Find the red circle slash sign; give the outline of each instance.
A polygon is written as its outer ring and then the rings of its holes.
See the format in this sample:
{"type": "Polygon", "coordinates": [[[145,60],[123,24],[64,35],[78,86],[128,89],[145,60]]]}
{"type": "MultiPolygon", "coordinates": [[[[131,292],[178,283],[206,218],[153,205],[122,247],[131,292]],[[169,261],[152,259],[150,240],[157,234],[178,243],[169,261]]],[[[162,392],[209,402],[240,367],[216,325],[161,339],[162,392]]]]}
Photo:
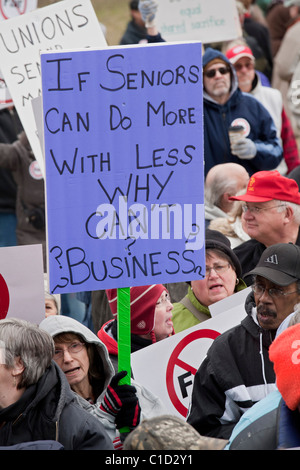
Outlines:
{"type": "Polygon", "coordinates": [[[2,275],[0,273],[0,320],[5,318],[7,315],[10,301],[9,292],[7,285],[2,275]]]}
{"type": "Polygon", "coordinates": [[[208,338],[213,340],[221,334],[216,331],[208,329],[199,329],[191,333],[183,338],[177,345],[171,355],[167,366],[166,373],[166,381],[168,393],[170,397],[172,403],[177,410],[182,416],[186,417],[188,409],[184,406],[178,397],[175,390],[174,381],[174,372],[175,366],[178,366],[194,375],[196,374],[197,370],[193,367],[180,359],[179,356],[183,349],[193,341],[197,340],[201,338],[208,338]]]}

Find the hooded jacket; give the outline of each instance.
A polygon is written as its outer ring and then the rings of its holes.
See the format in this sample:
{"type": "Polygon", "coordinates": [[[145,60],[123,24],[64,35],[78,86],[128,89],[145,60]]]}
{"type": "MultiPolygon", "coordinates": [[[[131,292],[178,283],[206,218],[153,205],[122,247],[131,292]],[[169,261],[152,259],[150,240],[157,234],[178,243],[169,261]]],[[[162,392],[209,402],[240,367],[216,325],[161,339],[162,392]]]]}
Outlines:
{"type": "MultiPolygon", "coordinates": [[[[73,333],[82,337],[84,341],[95,345],[96,350],[100,357],[103,365],[104,373],[104,389],[97,399],[95,403],[91,403],[80,396],[74,393],[81,407],[99,419],[104,426],[112,441],[119,442],[119,433],[116,428],[115,423],[115,419],[107,413],[101,410],[99,406],[106,392],[106,389],[111,379],[115,374],[115,372],[109,356],[107,348],[93,332],[79,322],[70,317],[60,315],[58,316],[51,316],[43,320],[40,324],[40,328],[44,329],[53,337],[61,333],[66,332],[73,333]]],[[[164,414],[166,413],[166,409],[159,398],[154,395],[148,390],[133,380],[130,382],[136,388],[141,410],[141,415],[140,422],[144,419],[164,414]]]]}
{"type": "Polygon", "coordinates": [[[29,386],[18,401],[0,411],[0,446],[10,446],[35,441],[58,441],[65,450],[113,450],[112,443],[102,424],[79,406],[74,393],[72,392],[64,375],[58,366],[53,362],[36,384],[29,386]]]}
{"type": "Polygon", "coordinates": [[[225,332],[216,338],[209,349],[205,358],[195,376],[193,387],[191,406],[187,421],[202,435],[228,439],[235,425],[246,410],[263,398],[269,393],[276,389],[273,365],[269,359],[268,353],[269,347],[273,339],[271,331],[262,329],[257,322],[255,305],[253,293],[249,293],[245,303],[245,307],[247,315],[240,324],[225,332]]]}
{"type": "MultiPolygon", "coordinates": [[[[116,373],[118,369],[118,353],[117,330],[117,320],[113,319],[105,323],[98,332],[97,335],[107,348],[109,355],[111,361],[113,365],[116,373]]],[[[132,353],[152,344],[154,343],[149,339],[143,338],[139,335],[131,334],[131,351],[132,353]]]]}
{"type": "Polygon", "coordinates": [[[238,88],[238,82],[234,68],[226,56],[217,50],[208,47],[203,57],[203,69],[212,60],[218,58],[222,59],[230,67],[231,73],[231,85],[230,96],[228,100],[224,105],[220,105],[204,90],[203,94],[204,116],[204,147],[205,175],[215,165],[220,163],[231,162],[242,164],[248,172],[250,176],[257,171],[273,169],[277,167],[282,159],[283,153],[280,141],[277,135],[277,130],[271,116],[264,106],[250,94],[244,93],[238,88]],[[250,139],[255,143],[257,151],[256,156],[250,160],[242,160],[231,153],[228,133],[228,129],[233,123],[238,124],[242,124],[246,129],[246,137],[250,139]]]}

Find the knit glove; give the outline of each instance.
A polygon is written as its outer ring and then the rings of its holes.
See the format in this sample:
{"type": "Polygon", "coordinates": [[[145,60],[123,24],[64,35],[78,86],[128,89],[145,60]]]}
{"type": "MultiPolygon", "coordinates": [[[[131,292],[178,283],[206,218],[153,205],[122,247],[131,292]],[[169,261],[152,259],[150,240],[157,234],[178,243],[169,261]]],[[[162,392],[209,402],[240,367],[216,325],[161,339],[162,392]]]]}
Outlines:
{"type": "Polygon", "coordinates": [[[115,422],[117,429],[127,427],[131,430],[139,424],[141,411],[138,399],[136,395],[136,388],[133,386],[125,384],[119,384],[119,381],[127,375],[127,371],[122,371],[115,374],[107,388],[106,393],[100,405],[100,409],[111,415],[115,418],[115,422]]]}
{"type": "Polygon", "coordinates": [[[153,27],[155,26],[155,15],[158,7],[158,3],[154,0],[140,0],[139,2],[139,6],[138,6],[141,13],[142,18],[145,23],[146,28],[153,27]]]}
{"type": "Polygon", "coordinates": [[[243,138],[238,141],[232,145],[231,149],[231,153],[237,156],[241,159],[249,159],[249,160],[254,158],[257,152],[256,146],[254,142],[250,139],[246,138],[243,138]]]}

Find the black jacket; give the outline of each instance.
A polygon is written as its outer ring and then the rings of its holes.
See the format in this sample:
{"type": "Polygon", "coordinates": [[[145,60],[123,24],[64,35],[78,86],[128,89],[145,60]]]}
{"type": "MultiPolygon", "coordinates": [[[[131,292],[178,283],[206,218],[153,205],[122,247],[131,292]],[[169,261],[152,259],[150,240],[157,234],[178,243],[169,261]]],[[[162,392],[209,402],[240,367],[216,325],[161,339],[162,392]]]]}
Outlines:
{"type": "Polygon", "coordinates": [[[0,410],[0,446],[10,446],[26,442],[44,440],[58,441],[66,450],[113,450],[112,443],[100,421],[84,410],[77,404],[77,400],[70,388],[65,376],[53,361],[51,365],[37,383],[27,388],[19,400],[6,408],[0,410]]]}
{"type": "Polygon", "coordinates": [[[216,338],[209,349],[205,358],[195,376],[192,395],[191,408],[187,420],[200,434],[210,436],[227,439],[230,437],[233,428],[244,412],[254,404],[276,388],[273,365],[269,359],[268,350],[273,338],[271,331],[262,329],[255,320],[256,314],[253,310],[255,306],[253,294],[251,292],[247,297],[245,306],[247,314],[240,324],[225,332],[216,338]]]}

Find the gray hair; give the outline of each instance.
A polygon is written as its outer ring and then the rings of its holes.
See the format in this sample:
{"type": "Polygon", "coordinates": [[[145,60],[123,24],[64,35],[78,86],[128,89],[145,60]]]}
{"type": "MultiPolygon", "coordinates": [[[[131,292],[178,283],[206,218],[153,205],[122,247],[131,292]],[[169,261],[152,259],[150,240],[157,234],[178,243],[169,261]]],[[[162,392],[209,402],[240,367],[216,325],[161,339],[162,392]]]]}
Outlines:
{"type": "Polygon", "coordinates": [[[233,178],[230,180],[224,178],[224,175],[221,171],[220,174],[215,175],[213,182],[213,184],[209,185],[205,185],[205,199],[208,204],[214,206],[221,207],[222,197],[224,193],[235,194],[237,189],[238,181],[237,179],[233,178]]]}
{"type": "Polygon", "coordinates": [[[300,205],[287,201],[283,201],[277,200],[278,204],[277,210],[278,212],[282,212],[286,209],[284,208],[288,207],[288,206],[292,208],[294,216],[294,222],[299,225],[300,225],[300,205]]]}
{"type": "Polygon", "coordinates": [[[18,388],[26,388],[38,381],[50,364],[54,353],[54,343],[52,338],[46,331],[39,329],[38,326],[21,319],[13,318],[7,318],[0,321],[0,344],[2,347],[2,359],[7,368],[13,368],[15,363],[15,358],[20,358],[24,367],[21,380],[18,385],[18,388]]]}

